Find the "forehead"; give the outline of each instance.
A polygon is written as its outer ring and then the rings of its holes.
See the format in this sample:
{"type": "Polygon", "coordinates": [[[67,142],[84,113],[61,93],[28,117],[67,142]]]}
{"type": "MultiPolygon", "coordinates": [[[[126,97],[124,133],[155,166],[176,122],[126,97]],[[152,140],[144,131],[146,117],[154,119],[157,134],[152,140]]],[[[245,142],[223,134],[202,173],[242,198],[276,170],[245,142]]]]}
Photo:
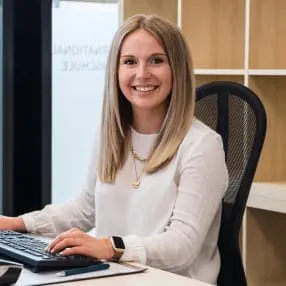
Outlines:
{"type": "Polygon", "coordinates": [[[123,41],[121,48],[120,54],[123,56],[127,54],[128,55],[144,54],[157,53],[164,53],[164,50],[160,42],[152,35],[147,31],[143,29],[139,29],[129,34],[123,41]]]}

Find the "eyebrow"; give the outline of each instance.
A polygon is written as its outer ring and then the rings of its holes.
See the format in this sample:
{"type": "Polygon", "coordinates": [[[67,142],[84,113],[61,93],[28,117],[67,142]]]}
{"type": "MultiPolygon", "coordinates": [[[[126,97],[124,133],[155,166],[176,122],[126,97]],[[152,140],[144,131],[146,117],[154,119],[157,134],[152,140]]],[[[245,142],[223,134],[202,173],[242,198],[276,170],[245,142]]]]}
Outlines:
{"type": "MultiPolygon", "coordinates": [[[[147,57],[159,56],[163,56],[167,57],[168,56],[164,53],[155,53],[150,55],[147,57]]],[[[119,56],[122,58],[129,57],[137,57],[131,54],[125,54],[127,55],[123,55],[119,56]]]]}

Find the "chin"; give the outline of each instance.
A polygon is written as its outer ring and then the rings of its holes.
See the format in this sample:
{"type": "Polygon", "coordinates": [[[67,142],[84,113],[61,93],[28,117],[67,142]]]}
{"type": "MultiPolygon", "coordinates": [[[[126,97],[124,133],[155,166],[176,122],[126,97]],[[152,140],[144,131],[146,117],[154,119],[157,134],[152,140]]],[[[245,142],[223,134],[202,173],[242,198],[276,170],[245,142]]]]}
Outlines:
{"type": "Polygon", "coordinates": [[[136,104],[135,106],[134,104],[134,108],[138,110],[152,110],[156,108],[156,106],[150,105],[148,105],[144,104],[146,105],[140,104],[141,105],[136,104]]]}
{"type": "Polygon", "coordinates": [[[155,106],[158,106],[157,102],[155,103],[156,102],[151,102],[149,98],[149,100],[145,99],[147,100],[137,100],[133,101],[132,105],[136,108],[145,109],[152,109],[157,107],[155,106]]]}

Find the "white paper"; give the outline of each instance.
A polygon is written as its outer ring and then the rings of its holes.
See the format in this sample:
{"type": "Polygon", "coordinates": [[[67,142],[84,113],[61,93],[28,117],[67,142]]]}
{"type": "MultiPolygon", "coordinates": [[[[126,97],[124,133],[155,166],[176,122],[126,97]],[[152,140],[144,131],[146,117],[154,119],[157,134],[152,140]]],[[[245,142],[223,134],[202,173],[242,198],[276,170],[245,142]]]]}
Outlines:
{"type": "Polygon", "coordinates": [[[10,266],[4,265],[5,266],[1,265],[0,268],[0,277],[1,277],[8,271],[9,267],[10,266]]]}

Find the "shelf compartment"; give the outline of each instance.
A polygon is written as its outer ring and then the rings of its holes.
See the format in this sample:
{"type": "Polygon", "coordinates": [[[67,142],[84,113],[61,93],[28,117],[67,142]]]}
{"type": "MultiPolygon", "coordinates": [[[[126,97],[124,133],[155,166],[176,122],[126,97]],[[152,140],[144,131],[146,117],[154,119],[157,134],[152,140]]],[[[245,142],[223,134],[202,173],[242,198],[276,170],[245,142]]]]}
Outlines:
{"type": "Polygon", "coordinates": [[[282,0],[250,0],[250,54],[249,67],[252,69],[286,69],[286,59],[285,55],[286,45],[285,29],[286,25],[286,19],[285,15],[286,5],[286,1],[282,0]]]}
{"type": "Polygon", "coordinates": [[[177,25],[178,5],[177,0],[143,0],[145,1],[139,0],[141,1],[135,0],[124,0],[122,10],[123,8],[123,18],[124,20],[131,16],[135,14],[155,14],[162,17],[167,19],[177,25]]]}
{"type": "Polygon", "coordinates": [[[286,215],[274,212],[247,208],[246,215],[246,242],[246,272],[248,284],[252,286],[271,285],[278,285],[286,280],[286,250],[285,246],[286,236],[286,215]]]}
{"type": "Polygon", "coordinates": [[[286,214],[286,181],[284,182],[279,182],[273,183],[275,182],[261,183],[253,183],[251,189],[247,203],[248,208],[249,207],[282,213],[286,214]]]}
{"type": "Polygon", "coordinates": [[[193,55],[194,67],[198,69],[244,69],[244,51],[245,11],[245,1],[237,0],[182,0],[182,14],[181,25],[182,31],[188,42],[193,55]]]}
{"type": "Polygon", "coordinates": [[[255,176],[255,181],[264,182],[273,182],[286,181],[286,154],[285,150],[286,140],[286,134],[285,130],[286,120],[286,77],[264,76],[249,76],[249,87],[259,96],[263,103],[267,114],[267,128],[265,141],[255,176]]]}

